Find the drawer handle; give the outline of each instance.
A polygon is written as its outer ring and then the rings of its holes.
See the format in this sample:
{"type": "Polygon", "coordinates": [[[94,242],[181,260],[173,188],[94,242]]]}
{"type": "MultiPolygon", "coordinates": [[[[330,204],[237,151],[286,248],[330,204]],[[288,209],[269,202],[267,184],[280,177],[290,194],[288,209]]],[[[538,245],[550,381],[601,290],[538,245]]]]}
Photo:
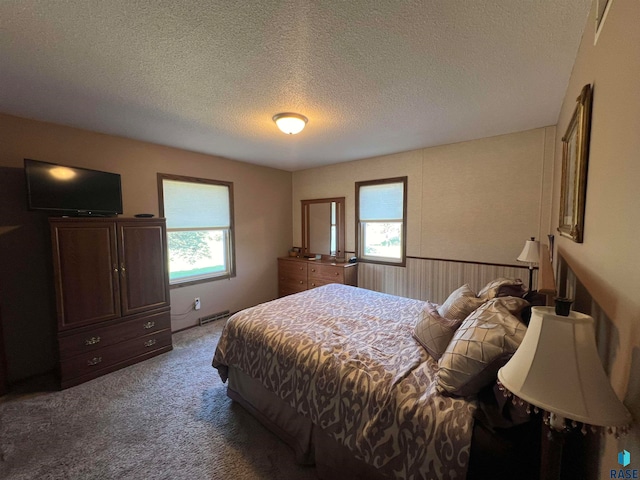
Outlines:
{"type": "Polygon", "coordinates": [[[94,366],[102,362],[102,357],[95,357],[92,359],[87,361],[87,365],[90,366],[94,366]]]}
{"type": "Polygon", "coordinates": [[[316,271],[313,267],[311,271],[314,272],[316,271]]]}
{"type": "Polygon", "coordinates": [[[314,287],[317,285],[314,283],[311,284],[313,288],[314,287]]]}
{"type": "Polygon", "coordinates": [[[151,321],[149,321],[144,324],[143,325],[144,329],[150,329],[154,327],[155,326],[155,322],[151,321]]]}
{"type": "Polygon", "coordinates": [[[303,281],[299,281],[300,284],[303,284],[303,281]]]}
{"type": "Polygon", "coordinates": [[[335,275],[338,276],[340,275],[340,272],[336,272],[335,275]]]}
{"type": "Polygon", "coordinates": [[[99,336],[95,337],[92,337],[88,339],[85,340],[85,345],[88,346],[96,344],[100,342],[101,341],[101,337],[99,336]]]}
{"type": "Polygon", "coordinates": [[[149,347],[154,345],[156,344],[156,340],[154,339],[150,339],[152,340],[145,341],[144,344],[145,347],[149,347]]]}

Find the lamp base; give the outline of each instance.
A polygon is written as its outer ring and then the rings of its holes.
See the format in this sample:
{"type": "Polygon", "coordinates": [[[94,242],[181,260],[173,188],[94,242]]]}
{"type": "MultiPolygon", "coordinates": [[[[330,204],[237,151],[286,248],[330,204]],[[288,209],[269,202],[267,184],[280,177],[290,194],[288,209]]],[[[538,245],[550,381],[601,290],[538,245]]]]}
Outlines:
{"type": "Polygon", "coordinates": [[[528,286],[529,292],[533,292],[533,267],[531,264],[529,267],[529,281],[528,286]]]}
{"type": "Polygon", "coordinates": [[[568,433],[566,430],[557,430],[545,424],[542,429],[542,433],[543,437],[541,443],[541,461],[540,480],[561,480],[563,451],[566,441],[568,433]]]}
{"type": "Polygon", "coordinates": [[[560,431],[554,429],[547,425],[542,425],[541,448],[540,479],[549,480],[596,479],[595,474],[599,469],[598,459],[602,435],[584,435],[577,429],[567,429],[560,431]]]}

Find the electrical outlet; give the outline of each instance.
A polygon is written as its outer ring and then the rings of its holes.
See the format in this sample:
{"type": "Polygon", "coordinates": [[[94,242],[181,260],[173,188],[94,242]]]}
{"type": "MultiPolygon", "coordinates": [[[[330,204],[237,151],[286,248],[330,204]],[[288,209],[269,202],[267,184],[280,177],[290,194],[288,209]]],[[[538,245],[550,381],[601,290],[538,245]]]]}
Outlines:
{"type": "Polygon", "coordinates": [[[195,297],[194,302],[194,310],[199,310],[201,308],[201,304],[200,299],[199,297],[195,297]]]}

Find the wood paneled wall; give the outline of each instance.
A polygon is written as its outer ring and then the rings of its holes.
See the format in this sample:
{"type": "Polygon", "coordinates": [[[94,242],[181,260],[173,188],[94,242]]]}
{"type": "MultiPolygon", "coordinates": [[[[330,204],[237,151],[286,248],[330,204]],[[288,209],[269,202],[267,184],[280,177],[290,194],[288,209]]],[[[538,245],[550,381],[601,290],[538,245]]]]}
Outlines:
{"type": "MultiPolygon", "coordinates": [[[[443,303],[452,291],[465,284],[469,284],[472,289],[477,292],[490,281],[498,277],[521,278],[526,285],[528,281],[528,268],[524,267],[503,265],[408,257],[406,268],[365,263],[359,263],[358,286],[380,292],[439,303],[443,303]]],[[[534,273],[534,287],[537,283],[537,269],[534,273]]]]}

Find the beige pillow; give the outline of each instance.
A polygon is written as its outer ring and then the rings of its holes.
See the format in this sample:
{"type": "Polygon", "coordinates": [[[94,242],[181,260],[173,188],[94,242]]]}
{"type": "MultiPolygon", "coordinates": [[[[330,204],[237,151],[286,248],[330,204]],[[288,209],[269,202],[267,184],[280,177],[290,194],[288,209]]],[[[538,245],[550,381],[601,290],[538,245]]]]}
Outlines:
{"type": "Polygon", "coordinates": [[[474,291],[473,292],[467,283],[450,294],[446,301],[437,309],[440,316],[445,318],[462,321],[472,312],[486,301],[477,297],[474,291]]]}
{"type": "Polygon", "coordinates": [[[414,338],[421,344],[434,359],[438,360],[442,355],[446,349],[456,330],[461,324],[462,320],[449,319],[441,317],[438,313],[437,306],[427,301],[427,305],[423,309],[421,317],[416,324],[413,333],[414,338]]]}
{"type": "Polygon", "coordinates": [[[522,279],[507,278],[501,277],[490,282],[478,292],[478,297],[483,299],[486,301],[495,298],[498,294],[502,286],[522,286],[522,279]]]}
{"type": "Polygon", "coordinates": [[[438,390],[461,396],[475,395],[483,387],[496,379],[497,372],[515,352],[520,344],[526,331],[526,327],[515,315],[529,304],[526,300],[515,297],[498,297],[487,302],[470,315],[457,330],[439,361],[438,380],[438,390]]]}

